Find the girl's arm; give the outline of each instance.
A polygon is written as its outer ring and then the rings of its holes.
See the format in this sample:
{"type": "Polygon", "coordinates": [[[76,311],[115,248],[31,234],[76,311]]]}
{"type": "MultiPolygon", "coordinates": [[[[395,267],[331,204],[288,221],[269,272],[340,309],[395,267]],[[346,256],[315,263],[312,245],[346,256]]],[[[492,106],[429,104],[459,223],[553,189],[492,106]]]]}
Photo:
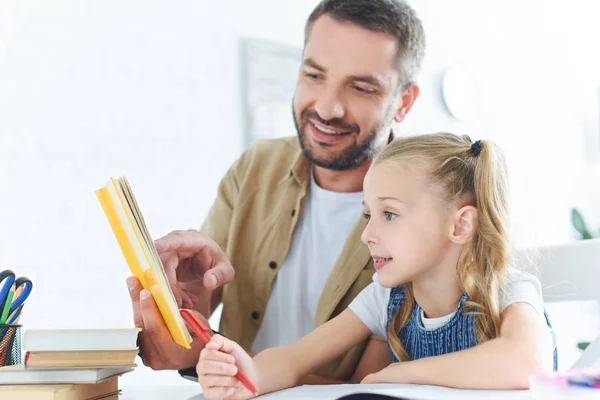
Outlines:
{"type": "Polygon", "coordinates": [[[330,379],[314,375],[309,375],[301,379],[297,385],[321,385],[338,384],[359,383],[369,374],[377,372],[391,364],[391,357],[387,342],[380,339],[372,338],[368,340],[354,373],[349,381],[343,381],[330,379]]]}
{"type": "Polygon", "coordinates": [[[268,349],[256,355],[254,361],[260,373],[260,383],[261,393],[266,393],[294,386],[304,377],[326,363],[338,357],[355,345],[366,339],[371,333],[369,329],[350,309],[346,309],[341,314],[322,325],[298,341],[284,347],[268,349]]]}
{"type": "Polygon", "coordinates": [[[367,376],[363,383],[389,382],[426,384],[473,389],[521,389],[528,388],[528,377],[536,372],[553,370],[553,342],[550,331],[544,318],[528,303],[516,303],[507,307],[501,315],[501,325],[499,337],[467,350],[418,360],[396,363],[375,374],[367,376]]]}
{"type": "Polygon", "coordinates": [[[346,309],[338,316],[322,325],[298,341],[287,346],[264,350],[252,358],[236,343],[219,335],[213,336],[202,352],[197,367],[199,381],[202,386],[204,397],[208,399],[229,397],[234,394],[234,399],[246,399],[254,396],[234,376],[239,368],[255,385],[260,395],[278,390],[295,386],[301,379],[327,362],[336,358],[358,343],[366,339],[371,333],[369,329],[350,309],[346,309]]]}

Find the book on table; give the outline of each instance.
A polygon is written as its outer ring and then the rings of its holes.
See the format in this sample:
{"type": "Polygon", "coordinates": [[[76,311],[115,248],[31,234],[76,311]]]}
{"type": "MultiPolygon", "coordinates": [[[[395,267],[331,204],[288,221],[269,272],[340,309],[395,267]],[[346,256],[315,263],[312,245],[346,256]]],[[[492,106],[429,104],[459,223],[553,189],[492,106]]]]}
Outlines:
{"type": "Polygon", "coordinates": [[[72,367],[66,368],[27,368],[22,364],[0,367],[0,385],[44,384],[92,384],[101,382],[110,378],[116,377],[128,372],[132,371],[135,365],[117,367],[97,368],[76,368],[72,367]]]}
{"type": "Polygon", "coordinates": [[[98,368],[133,365],[138,352],[137,343],[138,328],[125,328],[123,329],[30,329],[25,331],[22,342],[22,347],[25,353],[24,364],[26,368],[50,368],[55,367],[59,368],[78,367],[98,368]]]}
{"type": "Polygon", "coordinates": [[[97,367],[126,366],[134,364],[139,349],[133,349],[129,350],[95,350],[89,351],[81,350],[59,351],[41,351],[29,350],[25,352],[25,358],[24,363],[26,368],[77,367],[97,367]]]}
{"type": "Polygon", "coordinates": [[[107,349],[120,350],[128,350],[137,348],[137,336],[140,330],[139,328],[85,328],[83,329],[26,329],[23,335],[22,346],[25,350],[48,351],[89,350],[103,350],[107,349]]]}
{"type": "Polygon", "coordinates": [[[106,399],[112,397],[117,398],[119,391],[117,378],[111,378],[98,383],[77,384],[17,385],[0,385],[0,398],[14,400],[79,400],[83,399],[90,400],[95,400],[106,399]]]}

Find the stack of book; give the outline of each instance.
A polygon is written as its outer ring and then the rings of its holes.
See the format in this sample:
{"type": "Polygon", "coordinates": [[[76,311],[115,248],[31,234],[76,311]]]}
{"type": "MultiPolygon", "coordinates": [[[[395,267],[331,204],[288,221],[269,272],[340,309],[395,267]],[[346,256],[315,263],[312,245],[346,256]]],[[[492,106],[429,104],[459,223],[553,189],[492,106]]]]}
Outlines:
{"type": "Polygon", "coordinates": [[[0,368],[0,398],[42,400],[101,399],[118,398],[118,376],[133,370],[135,358],[138,352],[136,342],[139,329],[85,329],[39,330],[25,330],[22,343],[24,354],[24,363],[0,368]]]}

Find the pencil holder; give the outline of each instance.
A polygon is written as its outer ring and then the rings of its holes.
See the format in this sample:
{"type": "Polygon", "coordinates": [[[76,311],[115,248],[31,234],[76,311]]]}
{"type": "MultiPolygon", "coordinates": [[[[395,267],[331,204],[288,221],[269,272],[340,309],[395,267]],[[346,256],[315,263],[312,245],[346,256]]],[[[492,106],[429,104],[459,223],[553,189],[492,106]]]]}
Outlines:
{"type": "Polygon", "coordinates": [[[0,327],[0,366],[7,366],[21,363],[21,332],[20,334],[21,325],[13,325],[2,324],[0,327]]]}

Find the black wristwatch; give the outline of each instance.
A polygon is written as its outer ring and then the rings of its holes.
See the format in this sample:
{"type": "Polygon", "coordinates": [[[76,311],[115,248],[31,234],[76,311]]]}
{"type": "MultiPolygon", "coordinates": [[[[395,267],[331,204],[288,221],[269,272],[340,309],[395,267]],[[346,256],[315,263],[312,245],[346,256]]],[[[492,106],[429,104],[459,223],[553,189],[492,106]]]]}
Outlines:
{"type": "Polygon", "coordinates": [[[184,369],[178,370],[179,375],[184,378],[192,381],[197,382],[198,380],[198,376],[195,367],[191,367],[184,369]]]}
{"type": "MultiPolygon", "coordinates": [[[[191,367],[184,369],[178,370],[179,375],[184,378],[192,381],[197,382],[198,378],[197,372],[195,367],[191,367]]],[[[213,330],[213,334],[218,334],[222,336],[223,336],[220,332],[213,330]]]]}

